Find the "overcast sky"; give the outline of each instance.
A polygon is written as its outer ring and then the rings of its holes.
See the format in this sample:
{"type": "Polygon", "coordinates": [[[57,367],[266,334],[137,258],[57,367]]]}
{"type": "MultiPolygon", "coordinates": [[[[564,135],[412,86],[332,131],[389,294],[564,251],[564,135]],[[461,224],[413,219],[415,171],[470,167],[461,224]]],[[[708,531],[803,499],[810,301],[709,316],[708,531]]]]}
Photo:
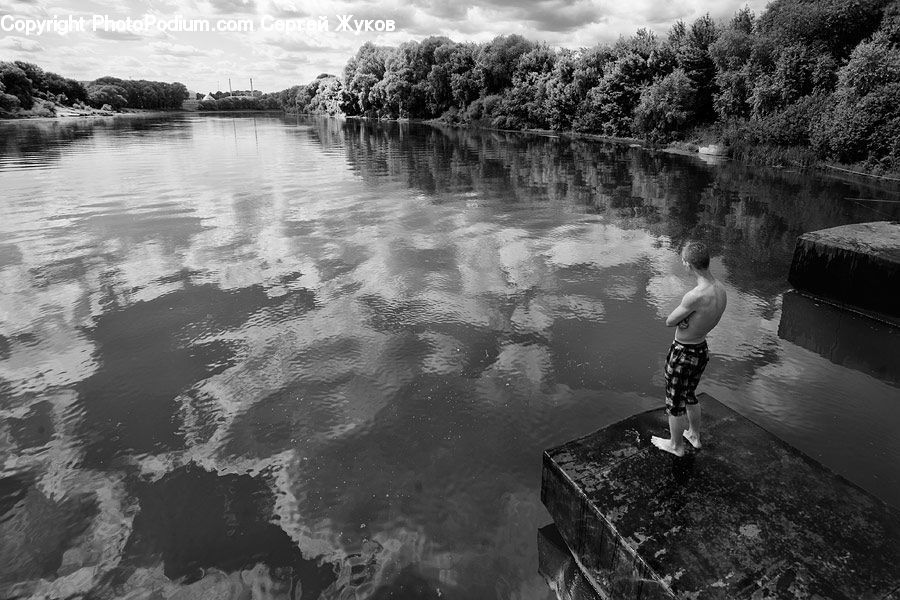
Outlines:
{"type": "Polygon", "coordinates": [[[190,90],[203,92],[227,89],[229,76],[234,89],[247,89],[252,76],[254,89],[276,91],[298,83],[306,83],[322,72],[339,74],[348,58],[367,40],[382,45],[392,45],[442,34],[456,41],[487,41],[500,34],[516,33],[555,46],[574,48],[610,41],[645,27],[664,34],[676,20],[690,21],[707,12],[719,20],[728,18],[745,5],[760,14],[769,0],[478,0],[390,0],[375,2],[344,0],[128,0],[114,3],[89,0],[0,0],[0,60],[25,60],[65,76],[88,80],[103,76],[183,82],[190,90]],[[54,17],[59,20],[84,18],[85,29],[64,34],[51,31],[27,36],[22,28],[54,17]],[[395,31],[352,32],[341,29],[341,15],[356,20],[394,20],[395,31]],[[147,18],[158,20],[208,21],[211,32],[162,30],[147,18]],[[134,19],[151,25],[149,32],[136,27],[115,31],[99,21],[95,31],[95,18],[134,19]],[[326,16],[329,31],[277,31],[278,26],[295,27],[326,16]],[[254,31],[234,32],[214,30],[221,27],[245,27],[252,22],[254,31]]]}

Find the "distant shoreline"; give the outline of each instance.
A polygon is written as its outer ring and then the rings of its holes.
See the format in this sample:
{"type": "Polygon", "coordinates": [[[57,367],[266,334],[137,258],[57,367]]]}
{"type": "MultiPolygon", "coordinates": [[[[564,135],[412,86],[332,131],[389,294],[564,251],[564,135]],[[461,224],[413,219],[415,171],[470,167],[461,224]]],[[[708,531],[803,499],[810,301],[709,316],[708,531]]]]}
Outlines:
{"type": "Polygon", "coordinates": [[[37,122],[68,121],[80,119],[151,116],[159,116],[184,113],[188,111],[178,110],[129,109],[121,112],[107,111],[96,109],[78,109],[57,105],[55,116],[39,116],[6,114],[0,115],[0,122],[6,123],[21,122],[37,122]]]}
{"type": "Polygon", "coordinates": [[[95,109],[85,110],[59,106],[57,110],[57,114],[53,116],[16,115],[6,114],[0,115],[0,123],[7,122],[69,121],[79,119],[130,117],[145,117],[164,116],[176,114],[258,114],[289,114],[280,109],[250,110],[219,110],[215,111],[178,109],[169,110],[143,109],[128,109],[118,112],[95,109]]]}
{"type": "Polygon", "coordinates": [[[281,109],[242,109],[240,110],[183,110],[182,112],[194,114],[271,114],[290,114],[292,113],[287,113],[281,109]]]}

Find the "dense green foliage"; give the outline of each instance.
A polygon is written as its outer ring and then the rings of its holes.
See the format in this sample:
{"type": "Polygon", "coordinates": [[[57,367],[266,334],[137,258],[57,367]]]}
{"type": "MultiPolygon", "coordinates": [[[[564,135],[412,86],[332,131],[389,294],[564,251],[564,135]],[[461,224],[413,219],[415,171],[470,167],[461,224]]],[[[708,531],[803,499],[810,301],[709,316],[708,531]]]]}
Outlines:
{"type": "Polygon", "coordinates": [[[86,84],[73,79],[66,78],[51,72],[46,72],[36,65],[20,61],[10,62],[0,62],[0,112],[12,112],[17,109],[32,110],[36,100],[53,102],[67,106],[83,103],[99,109],[105,105],[117,111],[123,108],[162,109],[179,109],[188,95],[186,87],[180,83],[169,83],[141,80],[124,80],[112,77],[102,77],[86,84]]]}
{"type": "Polygon", "coordinates": [[[179,109],[188,95],[186,87],[180,83],[169,83],[141,80],[124,80],[112,77],[101,77],[87,85],[88,99],[90,104],[95,107],[108,104],[117,111],[124,107],[146,109],[179,109]]]}

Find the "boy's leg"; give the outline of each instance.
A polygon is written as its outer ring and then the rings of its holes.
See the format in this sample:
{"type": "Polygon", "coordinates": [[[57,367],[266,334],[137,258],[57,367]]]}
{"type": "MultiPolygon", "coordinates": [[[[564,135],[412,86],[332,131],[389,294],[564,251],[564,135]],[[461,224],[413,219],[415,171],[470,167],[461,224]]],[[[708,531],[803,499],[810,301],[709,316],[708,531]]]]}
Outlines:
{"type": "Polygon", "coordinates": [[[708,363],[708,348],[704,341],[700,346],[692,350],[690,361],[691,365],[690,372],[687,378],[686,406],[688,426],[683,435],[694,448],[699,449],[701,445],[700,437],[701,411],[695,391],[701,377],[708,363]]]}
{"type": "Polygon", "coordinates": [[[699,449],[701,446],[700,435],[701,413],[700,405],[699,404],[688,404],[686,408],[688,427],[682,434],[691,444],[695,448],[699,449]]]}
{"type": "Polygon", "coordinates": [[[651,436],[651,443],[658,448],[679,456],[684,456],[684,441],[682,436],[686,426],[684,400],[679,393],[679,379],[681,375],[679,361],[680,347],[677,342],[673,342],[666,359],[665,375],[666,385],[666,411],[668,415],[670,438],[666,439],[656,436],[651,436]]]}
{"type": "Polygon", "coordinates": [[[685,452],[683,435],[686,429],[686,418],[684,414],[677,416],[669,415],[668,419],[671,438],[667,439],[656,436],[651,436],[651,443],[655,446],[660,449],[678,456],[683,456],[685,452]]]}
{"type": "Polygon", "coordinates": [[[670,433],[670,437],[667,439],[656,436],[651,436],[651,443],[659,449],[673,454],[677,456],[683,456],[685,451],[683,435],[686,429],[687,423],[686,411],[684,401],[676,395],[671,395],[667,394],[666,405],[666,411],[668,415],[668,421],[670,433]]]}

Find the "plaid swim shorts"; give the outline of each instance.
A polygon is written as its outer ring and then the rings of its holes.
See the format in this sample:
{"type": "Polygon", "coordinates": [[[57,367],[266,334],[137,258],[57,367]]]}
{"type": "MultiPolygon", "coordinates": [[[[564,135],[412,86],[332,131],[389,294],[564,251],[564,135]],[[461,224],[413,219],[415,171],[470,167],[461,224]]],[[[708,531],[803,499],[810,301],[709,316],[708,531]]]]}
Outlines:
{"type": "Polygon", "coordinates": [[[699,403],[694,393],[708,361],[708,348],[706,340],[698,344],[684,344],[674,340],[666,357],[665,375],[666,387],[666,409],[668,414],[672,416],[684,415],[686,411],[686,405],[699,403]]]}

